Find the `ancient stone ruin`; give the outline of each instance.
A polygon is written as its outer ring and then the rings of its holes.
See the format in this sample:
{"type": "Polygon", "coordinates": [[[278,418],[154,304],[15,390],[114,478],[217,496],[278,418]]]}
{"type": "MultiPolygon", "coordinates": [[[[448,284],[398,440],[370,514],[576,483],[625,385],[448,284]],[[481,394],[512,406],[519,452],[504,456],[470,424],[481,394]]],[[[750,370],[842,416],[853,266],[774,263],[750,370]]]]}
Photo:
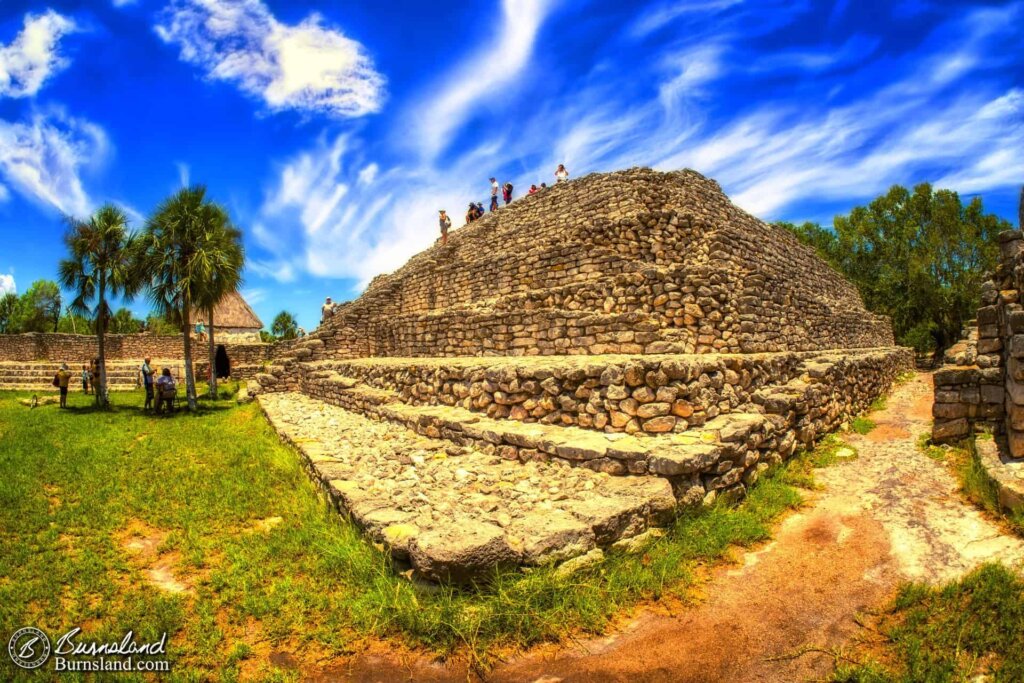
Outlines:
{"type": "Polygon", "coordinates": [[[982,287],[981,305],[977,310],[977,318],[967,325],[962,340],[946,351],[944,358],[946,365],[935,374],[935,395],[932,441],[939,443],[958,441],[980,431],[992,433],[996,437],[994,441],[978,444],[982,463],[997,486],[1002,504],[1009,509],[1024,509],[1024,309],[1020,295],[1024,288],[1024,195],[1022,188],[1020,203],[1020,229],[1000,233],[1000,263],[982,287]]]}
{"type": "Polygon", "coordinates": [[[271,365],[249,387],[278,431],[304,453],[312,476],[371,537],[428,579],[467,580],[499,564],[584,563],[610,545],[640,546],[683,505],[707,504],[719,497],[738,498],[767,469],[866,408],[912,361],[910,350],[895,347],[889,322],[866,311],[855,288],[786,231],[766,224],[732,205],[715,182],[691,171],[667,173],[633,169],[584,177],[528,196],[452,234],[447,242],[422,252],[393,274],[376,277],[362,296],[342,307],[306,339],[276,346],[271,365]]]}

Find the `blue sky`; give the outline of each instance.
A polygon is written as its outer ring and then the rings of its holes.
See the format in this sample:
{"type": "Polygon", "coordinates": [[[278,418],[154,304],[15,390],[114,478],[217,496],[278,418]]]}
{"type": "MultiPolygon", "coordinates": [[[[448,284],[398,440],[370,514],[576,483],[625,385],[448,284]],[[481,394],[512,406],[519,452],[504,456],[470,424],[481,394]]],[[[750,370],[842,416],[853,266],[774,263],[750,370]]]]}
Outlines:
{"type": "Polygon", "coordinates": [[[105,0],[43,3],[0,2],[0,288],[22,291],[36,278],[54,278],[62,250],[61,212],[84,215],[107,200],[124,205],[136,228],[159,201],[187,182],[203,182],[245,234],[248,263],[243,291],[266,324],[284,307],[311,330],[324,296],[351,299],[376,274],[393,270],[437,238],[436,209],[447,207],[458,225],[468,200],[485,200],[489,175],[514,182],[518,192],[551,177],[561,161],[574,176],[636,165],[695,169],[718,180],[737,204],[763,218],[830,222],[833,215],[872,198],[892,185],[927,181],[984,199],[988,209],[1012,220],[1024,167],[1024,2],[737,0],[641,1],[335,2],[260,0],[105,0]]]}

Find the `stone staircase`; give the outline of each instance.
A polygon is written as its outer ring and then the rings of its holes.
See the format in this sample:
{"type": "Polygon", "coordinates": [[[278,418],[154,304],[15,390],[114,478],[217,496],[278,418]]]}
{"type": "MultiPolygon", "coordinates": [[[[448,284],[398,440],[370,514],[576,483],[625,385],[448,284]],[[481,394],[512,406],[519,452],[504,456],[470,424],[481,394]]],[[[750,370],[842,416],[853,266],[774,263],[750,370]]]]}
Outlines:
{"type": "MultiPolygon", "coordinates": [[[[19,391],[53,391],[52,380],[60,365],[49,361],[33,362],[15,362],[0,362],[0,390],[19,391]]],[[[107,361],[107,377],[110,390],[131,390],[136,388],[136,380],[140,363],[136,361],[107,361]]],[[[153,368],[170,367],[176,378],[183,376],[183,365],[181,360],[158,360],[153,362],[153,368]]],[[[72,374],[72,388],[80,390],[81,386],[80,378],[81,364],[69,364],[69,369],[72,374]]]]}
{"type": "Polygon", "coordinates": [[[891,349],[735,355],[627,355],[572,357],[313,360],[318,340],[307,340],[258,376],[252,388],[276,429],[306,454],[313,477],[373,538],[429,579],[470,580],[498,564],[540,564],[594,551],[646,532],[668,520],[677,506],[708,504],[721,496],[735,501],[769,468],[863,410],[913,361],[908,350],[891,349]],[[481,506],[465,503],[480,492],[462,487],[469,480],[489,482],[481,506]],[[502,491],[528,490],[528,499],[509,499],[502,491]],[[403,482],[411,484],[421,496],[404,492],[403,482]],[[521,530],[537,529],[532,538],[521,530]]]}

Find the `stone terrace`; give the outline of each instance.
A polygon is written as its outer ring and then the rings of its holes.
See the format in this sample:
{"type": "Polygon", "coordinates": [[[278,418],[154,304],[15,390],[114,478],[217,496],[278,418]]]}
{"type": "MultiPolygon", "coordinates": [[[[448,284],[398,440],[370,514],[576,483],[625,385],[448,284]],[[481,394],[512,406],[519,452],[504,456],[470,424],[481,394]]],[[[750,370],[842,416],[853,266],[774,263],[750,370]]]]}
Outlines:
{"type": "Polygon", "coordinates": [[[913,361],[911,350],[894,347],[889,321],[867,312],[854,288],[790,235],[733,207],[714,182],[690,171],[669,174],[635,169],[579,179],[518,201],[453,234],[391,275],[377,277],[358,300],[341,306],[311,337],[276,346],[272,364],[249,387],[274,425],[306,454],[312,475],[367,532],[427,578],[467,580],[496,565],[561,560],[634,537],[671,516],[673,507],[739,499],[764,471],[868,407],[913,361]]]}

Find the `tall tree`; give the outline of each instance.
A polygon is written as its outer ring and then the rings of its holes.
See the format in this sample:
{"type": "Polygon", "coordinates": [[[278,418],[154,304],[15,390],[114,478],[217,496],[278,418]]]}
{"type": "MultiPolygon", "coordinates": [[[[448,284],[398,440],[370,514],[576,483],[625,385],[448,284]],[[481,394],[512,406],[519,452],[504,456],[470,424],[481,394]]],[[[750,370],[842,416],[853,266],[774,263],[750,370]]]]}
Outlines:
{"type": "Polygon", "coordinates": [[[160,204],[147,223],[139,244],[136,262],[140,273],[144,274],[149,297],[157,313],[177,324],[183,336],[187,403],[190,410],[197,408],[191,339],[191,315],[193,310],[207,306],[223,272],[232,267],[233,257],[228,251],[222,228],[227,223],[225,210],[207,199],[205,186],[193,186],[181,190],[160,204]]]}
{"type": "Polygon", "coordinates": [[[129,309],[125,307],[121,307],[110,317],[110,330],[117,334],[133,334],[141,332],[144,322],[136,318],[129,309]]]}
{"type": "Polygon", "coordinates": [[[12,332],[50,332],[56,330],[62,308],[61,298],[59,286],[55,282],[47,280],[36,280],[30,287],[18,300],[17,306],[11,320],[10,326],[12,332]]]}
{"type": "Polygon", "coordinates": [[[12,292],[8,292],[0,296],[0,333],[11,333],[15,331],[13,328],[14,319],[16,314],[19,300],[17,295],[12,292]]]}
{"type": "Polygon", "coordinates": [[[208,327],[208,364],[210,375],[209,388],[211,400],[216,400],[218,392],[217,383],[214,309],[223,297],[236,290],[241,284],[241,276],[244,260],[241,232],[232,224],[226,210],[215,204],[211,204],[209,230],[210,252],[219,262],[212,272],[212,278],[204,289],[199,303],[206,312],[208,327]]]}
{"type": "Polygon", "coordinates": [[[274,319],[271,327],[271,331],[278,339],[294,339],[297,334],[297,323],[293,315],[287,311],[281,311],[274,319]]]}
{"type": "Polygon", "coordinates": [[[964,323],[973,317],[984,278],[995,267],[998,256],[998,233],[1011,227],[1008,222],[985,212],[979,196],[964,206],[956,192],[934,189],[926,182],[910,190],[896,185],[866,206],[854,208],[849,215],[835,217],[832,232],[813,223],[796,226],[782,223],[856,284],[869,310],[890,316],[898,343],[924,351],[942,350],[957,340],[964,323]]]}
{"type": "Polygon", "coordinates": [[[87,222],[67,216],[68,230],[64,238],[70,257],[61,261],[59,267],[59,279],[65,288],[74,292],[75,296],[68,308],[73,313],[92,317],[98,342],[98,375],[95,394],[97,404],[105,408],[109,403],[105,363],[105,339],[111,315],[109,296],[131,297],[135,290],[132,262],[132,236],[127,229],[127,217],[123,210],[110,203],[99,208],[87,222]]]}

